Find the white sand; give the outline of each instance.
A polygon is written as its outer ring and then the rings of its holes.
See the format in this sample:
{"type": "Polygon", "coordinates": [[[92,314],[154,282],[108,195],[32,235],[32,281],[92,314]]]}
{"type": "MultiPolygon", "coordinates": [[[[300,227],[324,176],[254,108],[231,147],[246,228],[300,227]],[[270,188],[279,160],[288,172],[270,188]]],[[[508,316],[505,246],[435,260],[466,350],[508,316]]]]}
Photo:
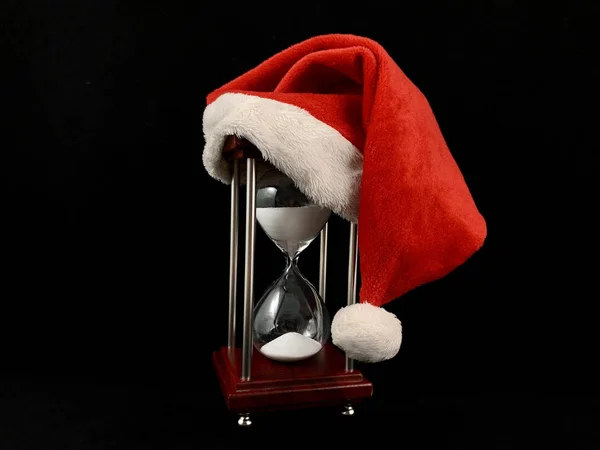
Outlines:
{"type": "Polygon", "coordinates": [[[302,360],[311,357],[320,351],[322,346],[319,342],[295,332],[288,332],[268,343],[263,346],[260,350],[262,354],[271,359],[284,362],[288,362],[302,360]]]}
{"type": "Polygon", "coordinates": [[[330,213],[328,209],[315,205],[299,207],[286,207],[256,208],[256,214],[257,220],[267,234],[273,239],[279,241],[305,241],[312,240],[320,231],[328,220],[330,213]]]}

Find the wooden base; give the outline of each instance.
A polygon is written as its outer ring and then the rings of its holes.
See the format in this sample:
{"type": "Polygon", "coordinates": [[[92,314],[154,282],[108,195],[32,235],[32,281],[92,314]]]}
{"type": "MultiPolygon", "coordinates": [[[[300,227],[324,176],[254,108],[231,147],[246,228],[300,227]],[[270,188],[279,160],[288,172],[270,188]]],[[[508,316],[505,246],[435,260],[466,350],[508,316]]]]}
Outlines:
{"type": "Polygon", "coordinates": [[[232,411],[243,413],[272,410],[350,404],[371,397],[372,393],[372,384],[357,370],[345,372],[345,354],[332,344],[327,344],[318,354],[308,360],[290,363],[281,363],[268,359],[255,349],[253,355],[251,381],[241,381],[241,349],[234,349],[230,351],[225,347],[213,353],[213,362],[227,406],[232,411]]]}

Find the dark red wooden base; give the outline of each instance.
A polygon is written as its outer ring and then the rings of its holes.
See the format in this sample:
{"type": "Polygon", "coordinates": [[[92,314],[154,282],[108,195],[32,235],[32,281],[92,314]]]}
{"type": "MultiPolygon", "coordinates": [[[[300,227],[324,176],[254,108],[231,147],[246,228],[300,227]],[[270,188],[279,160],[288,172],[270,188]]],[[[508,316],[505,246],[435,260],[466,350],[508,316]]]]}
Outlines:
{"type": "Polygon", "coordinates": [[[234,349],[230,351],[225,347],[213,353],[213,362],[228,409],[240,413],[332,405],[341,405],[357,402],[372,396],[372,384],[357,370],[345,372],[345,354],[335,346],[328,344],[316,355],[308,360],[291,363],[281,363],[270,360],[255,349],[253,355],[251,381],[241,382],[241,349],[234,349]]]}

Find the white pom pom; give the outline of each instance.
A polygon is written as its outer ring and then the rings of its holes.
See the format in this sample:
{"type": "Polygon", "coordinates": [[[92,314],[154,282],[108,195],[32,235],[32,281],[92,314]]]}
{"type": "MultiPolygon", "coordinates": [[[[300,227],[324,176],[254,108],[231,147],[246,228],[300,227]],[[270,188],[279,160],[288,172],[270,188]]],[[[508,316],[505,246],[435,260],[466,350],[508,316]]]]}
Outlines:
{"type": "Polygon", "coordinates": [[[331,328],[333,344],[343,350],[350,358],[363,362],[379,362],[393,358],[399,351],[402,339],[402,326],[400,320],[393,314],[379,307],[366,303],[359,303],[339,309],[333,320],[331,328]]]}

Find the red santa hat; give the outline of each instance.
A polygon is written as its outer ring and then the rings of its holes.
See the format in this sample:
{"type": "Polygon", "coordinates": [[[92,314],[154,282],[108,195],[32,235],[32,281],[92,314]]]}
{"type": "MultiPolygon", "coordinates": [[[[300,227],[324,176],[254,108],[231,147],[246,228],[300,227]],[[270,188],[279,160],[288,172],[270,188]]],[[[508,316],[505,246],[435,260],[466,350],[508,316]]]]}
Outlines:
{"type": "Polygon", "coordinates": [[[358,303],[339,310],[332,321],[332,341],[352,358],[367,362],[381,361],[395,356],[400,347],[402,331],[399,319],[381,307],[416,287],[443,277],[462,264],[481,247],[486,236],[486,223],[477,208],[461,173],[447,146],[427,100],[378,43],[366,38],[350,35],[326,35],[309,39],[277,54],[251,70],[208,95],[203,121],[205,140],[203,162],[209,174],[225,183],[231,182],[231,167],[221,154],[227,136],[244,138],[258,148],[265,160],[290,177],[306,196],[349,221],[358,222],[361,285],[358,303]]]}

